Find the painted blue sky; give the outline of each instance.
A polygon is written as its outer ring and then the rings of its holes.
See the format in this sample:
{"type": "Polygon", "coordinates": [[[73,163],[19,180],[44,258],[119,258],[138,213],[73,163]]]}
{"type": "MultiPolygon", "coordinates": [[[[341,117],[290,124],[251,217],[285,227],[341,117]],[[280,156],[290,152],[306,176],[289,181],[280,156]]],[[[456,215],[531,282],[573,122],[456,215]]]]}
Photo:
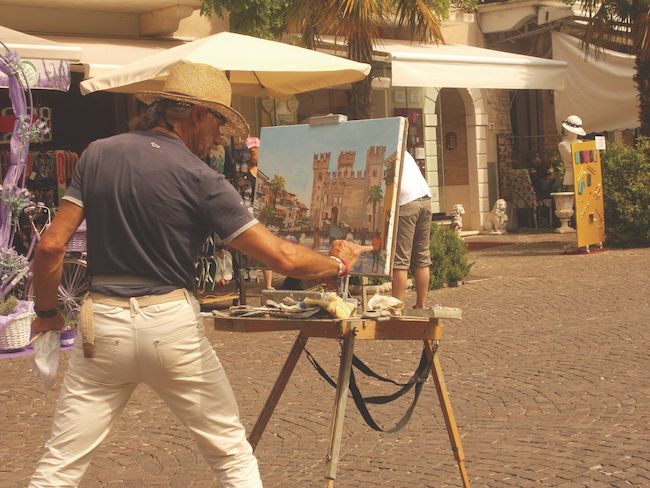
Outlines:
{"type": "Polygon", "coordinates": [[[312,127],[306,124],[290,126],[266,127],[261,129],[261,141],[258,168],[271,179],[278,173],[284,178],[287,190],[297,195],[300,202],[308,206],[311,202],[311,196],[313,176],[313,158],[315,153],[331,152],[330,171],[336,170],[339,155],[341,151],[356,151],[354,171],[364,170],[368,148],[372,146],[386,146],[386,155],[391,155],[400,147],[403,135],[403,119],[398,117],[389,118],[354,121],[312,127]]]}

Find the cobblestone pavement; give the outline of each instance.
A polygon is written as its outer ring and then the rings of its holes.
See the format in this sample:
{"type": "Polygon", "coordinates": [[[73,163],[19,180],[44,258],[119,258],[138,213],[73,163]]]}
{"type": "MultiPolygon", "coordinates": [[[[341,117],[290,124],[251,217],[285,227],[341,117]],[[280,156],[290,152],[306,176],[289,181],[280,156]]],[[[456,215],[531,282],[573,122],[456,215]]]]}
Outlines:
{"type": "MultiPolygon", "coordinates": [[[[650,487],[650,375],[648,371],[650,249],[607,249],[587,255],[563,254],[563,244],[574,241],[576,236],[553,234],[474,236],[465,241],[509,244],[470,252],[470,260],[476,262],[465,285],[429,292],[429,303],[463,308],[464,319],[445,321],[440,358],[466,457],[466,466],[472,487],[650,487]]],[[[140,386],[107,440],[101,445],[80,487],[214,487],[218,485],[187,431],[149,388],[140,386]]],[[[461,487],[432,381],[426,384],[409,425],[397,434],[377,433],[366,426],[351,400],[348,404],[336,487],[461,487]]],[[[256,451],[266,487],[325,487],[323,478],[334,392],[302,357],[256,451]]],[[[24,358],[0,360],[0,487],[26,487],[47,439],[61,381],[59,377],[53,391],[45,393],[24,358]]],[[[209,331],[209,336],[228,373],[239,401],[242,420],[250,430],[296,335],[292,333],[237,334],[209,331]]],[[[402,382],[414,371],[422,345],[415,342],[357,342],[356,354],[374,370],[402,382]]],[[[306,348],[335,376],[340,346],[333,341],[311,340],[306,348]]],[[[391,428],[408,407],[411,398],[370,409],[380,424],[391,428]]],[[[375,380],[358,379],[365,396],[390,392],[375,380]]],[[[407,293],[407,307],[415,303],[413,291],[407,293]]],[[[62,353],[61,375],[70,353],[62,353]]]]}

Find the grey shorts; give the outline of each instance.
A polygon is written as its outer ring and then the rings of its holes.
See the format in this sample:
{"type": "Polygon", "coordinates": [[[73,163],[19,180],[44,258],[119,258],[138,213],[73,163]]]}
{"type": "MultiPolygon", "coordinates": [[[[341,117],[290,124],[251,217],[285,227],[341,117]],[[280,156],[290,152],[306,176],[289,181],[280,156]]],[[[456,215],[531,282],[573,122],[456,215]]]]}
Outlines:
{"type": "Polygon", "coordinates": [[[398,269],[420,268],[429,266],[431,263],[429,245],[431,222],[432,217],[430,199],[419,199],[399,207],[400,208],[396,247],[393,268],[398,269]]]}

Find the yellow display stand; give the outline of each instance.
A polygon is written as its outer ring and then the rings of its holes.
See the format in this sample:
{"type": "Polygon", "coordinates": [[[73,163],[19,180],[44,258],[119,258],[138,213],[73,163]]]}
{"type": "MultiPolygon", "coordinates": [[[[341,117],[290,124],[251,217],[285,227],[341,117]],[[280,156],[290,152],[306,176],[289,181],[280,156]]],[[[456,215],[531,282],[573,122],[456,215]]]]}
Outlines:
{"type": "Polygon", "coordinates": [[[590,245],[598,244],[602,247],[605,237],[604,207],[601,165],[599,152],[596,148],[595,140],[570,144],[573,157],[573,169],[575,190],[577,243],[579,248],[586,247],[588,252],[590,245]]]}

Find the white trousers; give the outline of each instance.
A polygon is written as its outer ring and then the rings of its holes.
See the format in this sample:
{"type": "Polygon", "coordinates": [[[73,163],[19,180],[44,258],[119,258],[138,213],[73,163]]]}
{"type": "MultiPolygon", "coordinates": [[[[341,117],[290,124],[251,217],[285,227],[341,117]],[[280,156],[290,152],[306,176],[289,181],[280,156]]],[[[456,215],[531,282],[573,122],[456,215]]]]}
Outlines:
{"type": "Polygon", "coordinates": [[[53,421],[52,436],[46,445],[46,453],[39,463],[29,488],[77,487],[95,451],[112,427],[139,383],[146,383],[160,396],[192,433],[202,454],[225,488],[262,488],[256,460],[239,419],[238,407],[226,374],[205,334],[199,303],[187,291],[185,300],[140,308],[133,298],[129,309],[94,303],[95,356],[91,359],[84,358],[80,337],[72,351],[53,421]]]}

